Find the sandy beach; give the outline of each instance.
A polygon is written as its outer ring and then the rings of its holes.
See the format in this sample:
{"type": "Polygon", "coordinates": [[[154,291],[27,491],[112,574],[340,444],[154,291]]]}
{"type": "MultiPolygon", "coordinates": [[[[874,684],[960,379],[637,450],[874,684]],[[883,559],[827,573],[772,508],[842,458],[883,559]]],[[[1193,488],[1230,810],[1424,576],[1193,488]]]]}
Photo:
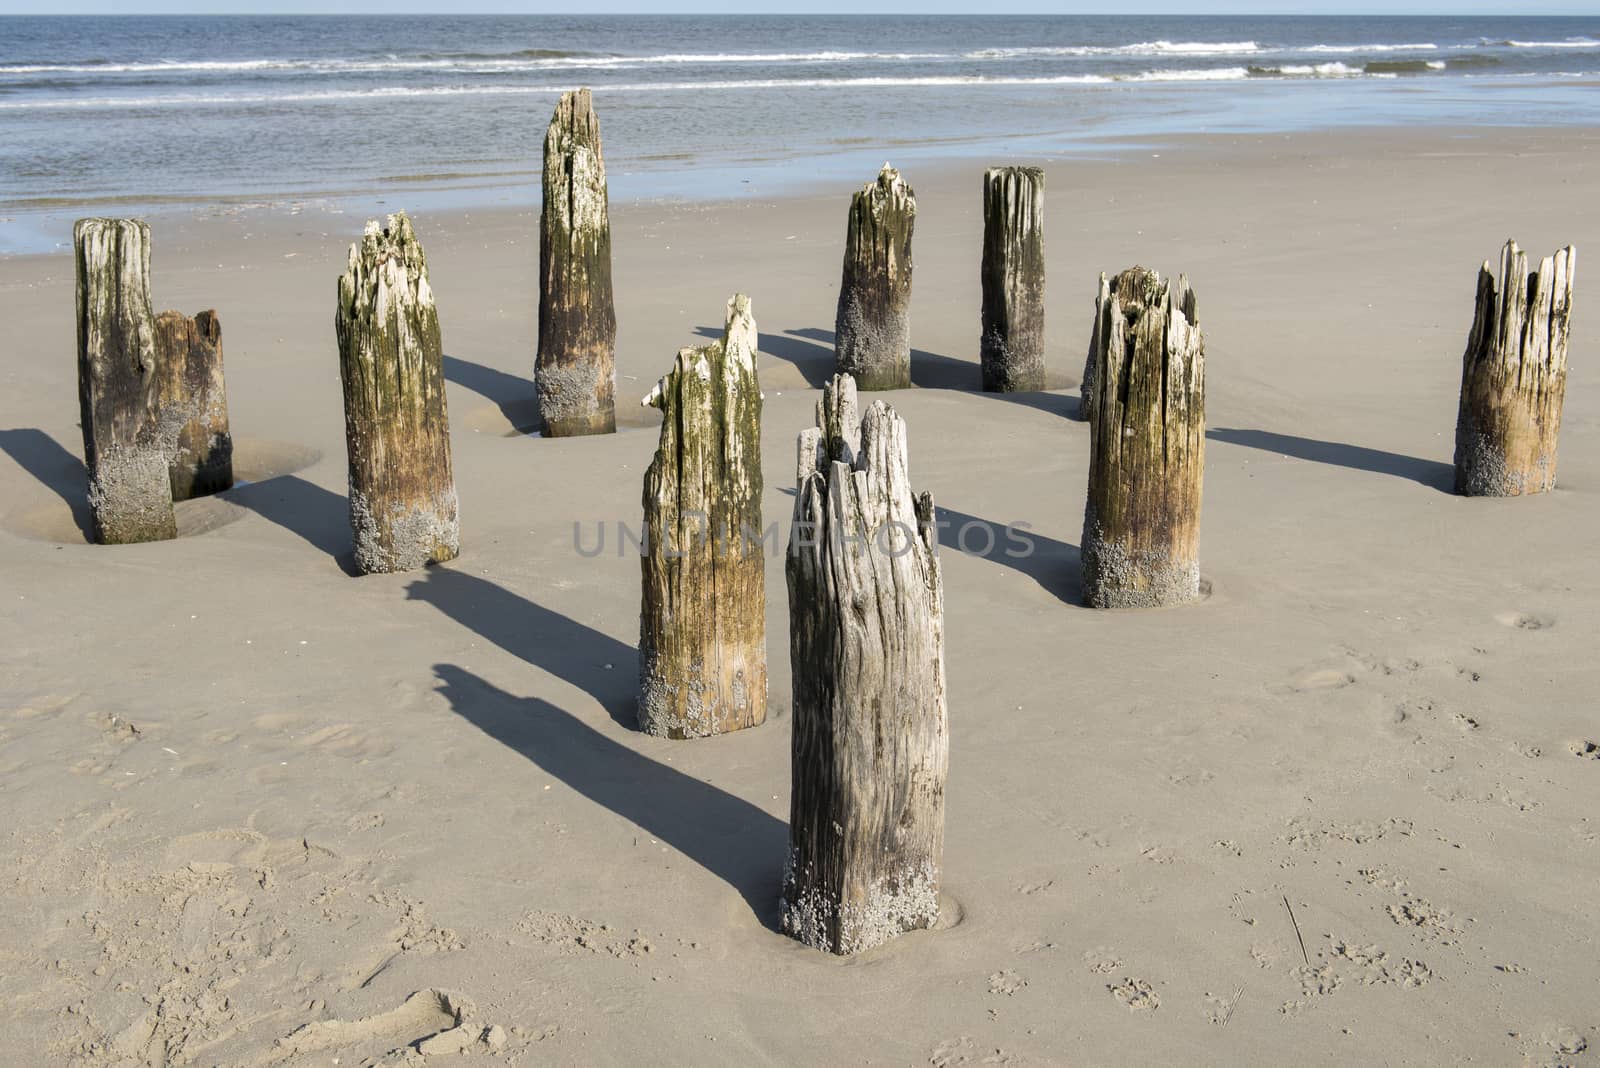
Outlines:
{"type": "Polygon", "coordinates": [[[538,188],[497,210],[415,213],[443,328],[463,549],[458,561],[407,575],[352,577],[333,293],[361,213],[266,208],[153,216],[156,308],[218,309],[242,488],[179,506],[180,539],[118,548],[87,545],[70,252],[0,258],[0,550],[0,811],[0,1062],[19,1065],[446,1064],[458,1054],[412,1044],[463,1019],[500,1030],[459,1057],[518,1064],[1587,1064],[1600,1055],[1600,721],[1599,717],[1600,319],[1580,271],[1557,492],[1518,500],[1465,499],[1449,493],[1457,395],[1477,268],[1511,236],[1533,255],[1600,247],[1600,130],[1401,129],[1181,138],[1046,165],[1050,392],[999,396],[977,392],[981,163],[963,160],[904,169],[917,194],[912,389],[882,395],[909,423],[912,479],[959,526],[1031,525],[1027,557],[943,548],[950,745],[942,925],[845,961],[794,943],[775,929],[789,803],[790,683],[783,557],[767,561],[771,716],[761,728],[692,743],[649,738],[634,729],[640,574],[615,525],[637,527],[656,414],[637,405],[680,348],[719,333],[728,295],[749,293],[760,328],[765,518],[788,523],[796,442],[828,373],[848,194],[873,175],[791,196],[613,205],[619,434],[557,441],[531,436],[538,188]],[[1207,339],[1209,429],[1201,549],[1209,600],[1184,609],[1104,612],[1079,607],[1077,570],[1089,443],[1074,414],[1098,275],[1137,264],[1190,279],[1207,339]]]}

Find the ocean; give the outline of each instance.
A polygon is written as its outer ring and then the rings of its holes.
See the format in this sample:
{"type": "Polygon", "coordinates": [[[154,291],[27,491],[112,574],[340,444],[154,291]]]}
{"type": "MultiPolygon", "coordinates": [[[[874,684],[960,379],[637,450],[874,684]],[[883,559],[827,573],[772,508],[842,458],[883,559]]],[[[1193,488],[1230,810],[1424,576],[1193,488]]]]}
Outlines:
{"type": "Polygon", "coordinates": [[[1465,126],[1590,124],[1600,120],[1600,18],[655,16],[575,17],[173,17],[0,17],[0,214],[13,218],[39,210],[126,211],[129,207],[205,201],[277,201],[402,191],[409,204],[423,198],[536,200],[543,129],[561,90],[593,88],[615,197],[718,197],[850,175],[866,180],[880,162],[944,156],[1048,158],[1183,133],[1419,124],[1465,126]]]}

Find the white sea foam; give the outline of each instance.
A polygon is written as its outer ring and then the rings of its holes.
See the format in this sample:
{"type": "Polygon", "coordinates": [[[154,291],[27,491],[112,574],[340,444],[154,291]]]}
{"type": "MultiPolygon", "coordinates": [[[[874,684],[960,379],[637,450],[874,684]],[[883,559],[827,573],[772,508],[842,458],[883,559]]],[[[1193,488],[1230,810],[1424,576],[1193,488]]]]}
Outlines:
{"type": "Polygon", "coordinates": [[[1509,47],[1527,49],[1581,49],[1600,48],[1600,39],[1578,38],[1570,38],[1565,40],[1556,42],[1531,42],[1512,40],[1499,43],[1509,47]]]}
{"type": "Polygon", "coordinates": [[[964,53],[963,59],[1003,59],[1033,56],[1140,56],[1175,55],[1228,55],[1251,54],[1261,50],[1255,41],[1233,42],[1169,42],[1164,40],[1119,46],[1035,46],[980,49],[964,53]]]}
{"type": "Polygon", "coordinates": [[[1413,44],[1361,44],[1339,45],[1321,44],[1298,48],[1288,47],[1283,51],[1300,52],[1315,54],[1345,54],[1432,51],[1438,50],[1439,46],[1433,43],[1417,43],[1413,44]]]}

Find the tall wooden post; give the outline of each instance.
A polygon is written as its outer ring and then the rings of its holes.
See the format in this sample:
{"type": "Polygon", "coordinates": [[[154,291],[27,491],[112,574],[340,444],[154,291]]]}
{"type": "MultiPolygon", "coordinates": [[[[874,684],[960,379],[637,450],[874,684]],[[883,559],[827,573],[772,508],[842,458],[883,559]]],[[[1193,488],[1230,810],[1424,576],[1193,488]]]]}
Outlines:
{"type": "Polygon", "coordinates": [[[207,310],[191,318],[176,311],[164,311],[154,320],[158,361],[160,426],[169,452],[171,492],[175,502],[226,490],[233,485],[232,452],[224,379],[220,323],[214,310],[207,310]]]}
{"type": "Polygon", "coordinates": [[[980,356],[983,390],[993,392],[1034,391],[1046,389],[1044,331],[1045,266],[1043,236],[1044,173],[1037,167],[1005,167],[986,170],[983,183],[985,231],[981,270],[982,292],[982,326],[980,356]]]}
{"type": "Polygon", "coordinates": [[[588,88],[563,94],[556,108],[544,141],[543,200],[540,234],[539,336],[535,378],[545,435],[555,437],[614,432],[615,323],[611,266],[611,247],[606,178],[599,126],[588,88]]]}
{"type": "Polygon", "coordinates": [[[640,727],[645,733],[679,739],[714,735],[757,725],[765,719],[767,690],[760,444],[761,395],[756,374],[757,331],[748,296],[736,295],[728,302],[724,336],[710,345],[679,350],[674,366],[642,402],[664,412],[658,448],[644,478],[643,503],[647,541],[642,563],[640,727]]]}
{"type": "Polygon", "coordinates": [[[74,228],[80,413],[95,537],[102,545],[172,539],[177,535],[168,470],[157,415],[159,380],[149,281],[150,233],[147,223],[135,220],[92,218],[78,220],[74,228]]]}
{"type": "Polygon", "coordinates": [[[336,325],[343,382],[349,470],[349,499],[357,568],[364,573],[405,571],[454,558],[459,552],[458,505],[452,470],[440,331],[423,252],[406,214],[389,215],[385,229],[369,220],[362,241],[350,246],[347,270],[339,279],[336,325]]]}
{"type": "Polygon", "coordinates": [[[1558,441],[1567,375],[1567,351],[1577,250],[1570,246],[1541,261],[1537,272],[1529,274],[1527,256],[1511,241],[1502,252],[1499,283],[1486,260],[1479,273],[1474,321],[1465,354],[1456,433],[1455,489],[1468,496],[1510,496],[1546,492],[1555,487],[1558,441]]]}
{"type": "Polygon", "coordinates": [[[814,428],[801,434],[798,452],[798,489],[786,566],[790,608],[793,713],[790,845],[782,891],[782,929],[799,941],[836,954],[857,954],[911,929],[931,927],[938,916],[948,749],[941,582],[933,501],[927,492],[913,498],[908,471],[906,424],[880,400],[858,420],[854,381],[842,375],[827,383],[814,428]]]}
{"type": "Polygon", "coordinates": [[[915,193],[887,162],[875,182],[865,186],[852,197],[835,329],[836,360],[839,373],[853,376],[862,390],[881,390],[910,387],[910,303],[912,279],[912,242],[916,212],[915,193]]]}
{"type": "Polygon", "coordinates": [[[1094,607],[1138,607],[1180,604],[1200,598],[1199,527],[1204,457],[1204,340],[1197,321],[1195,295],[1181,275],[1174,285],[1137,266],[1109,280],[1102,274],[1096,309],[1091,376],[1086,376],[1085,408],[1090,425],[1091,455],[1081,551],[1084,601],[1094,607]]]}

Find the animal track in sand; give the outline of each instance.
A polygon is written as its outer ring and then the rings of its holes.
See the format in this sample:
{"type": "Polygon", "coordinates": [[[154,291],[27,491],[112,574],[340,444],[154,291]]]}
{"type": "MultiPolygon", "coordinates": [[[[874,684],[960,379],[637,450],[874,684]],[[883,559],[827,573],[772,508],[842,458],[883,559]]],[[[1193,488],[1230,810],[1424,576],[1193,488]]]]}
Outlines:
{"type": "Polygon", "coordinates": [[[1115,983],[1108,984],[1107,988],[1116,1000],[1131,1012],[1153,1012],[1160,1007],[1161,999],[1150,983],[1142,979],[1131,977],[1125,977],[1115,983]]]}
{"type": "Polygon", "coordinates": [[[1534,631],[1549,629],[1555,626],[1556,621],[1554,617],[1542,614],[1513,611],[1499,613],[1494,619],[1502,625],[1510,628],[1534,631]]]}
{"type": "Polygon", "coordinates": [[[1600,760],[1600,745],[1589,739],[1570,743],[1569,749],[1576,756],[1583,759],[1600,760]]]}
{"type": "Polygon", "coordinates": [[[988,977],[988,992],[992,995],[1012,996],[1028,985],[1027,980],[1011,969],[1005,969],[992,973],[988,977]]]}
{"type": "Polygon", "coordinates": [[[1109,974],[1119,969],[1122,965],[1122,961],[1118,958],[1113,950],[1107,947],[1096,947],[1084,952],[1083,957],[1085,965],[1091,973],[1109,974]]]}
{"type": "Polygon", "coordinates": [[[1004,1065],[1014,1063],[1013,1055],[999,1048],[980,1052],[971,1038],[963,1035],[941,1042],[930,1052],[927,1063],[934,1068],[952,1068],[963,1065],[1004,1065]]]}

